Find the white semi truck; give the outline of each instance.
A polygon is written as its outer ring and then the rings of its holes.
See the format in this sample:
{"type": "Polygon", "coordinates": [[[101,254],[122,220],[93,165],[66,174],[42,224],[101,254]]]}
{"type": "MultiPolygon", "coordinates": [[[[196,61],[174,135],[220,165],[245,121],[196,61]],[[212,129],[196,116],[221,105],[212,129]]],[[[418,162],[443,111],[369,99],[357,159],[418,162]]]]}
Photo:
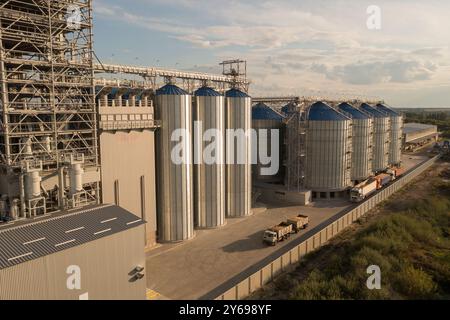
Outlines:
{"type": "Polygon", "coordinates": [[[373,178],[371,178],[359,184],[350,190],[350,200],[353,202],[360,202],[367,198],[369,196],[377,191],[378,187],[378,183],[377,179],[373,178]]]}

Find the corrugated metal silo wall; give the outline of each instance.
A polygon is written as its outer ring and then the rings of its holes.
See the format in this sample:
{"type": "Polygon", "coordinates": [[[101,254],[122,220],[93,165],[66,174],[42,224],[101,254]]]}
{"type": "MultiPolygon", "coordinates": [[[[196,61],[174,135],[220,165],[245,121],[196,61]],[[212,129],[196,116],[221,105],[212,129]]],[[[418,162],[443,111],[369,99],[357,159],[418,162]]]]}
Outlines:
{"type": "MultiPolygon", "coordinates": [[[[238,147],[245,151],[247,160],[245,164],[226,164],[226,217],[241,217],[251,215],[251,167],[252,155],[251,138],[249,135],[244,144],[237,146],[235,142],[235,154],[236,156],[238,147]]],[[[226,97],[226,129],[236,129],[251,130],[251,97],[226,97]]],[[[231,142],[226,141],[228,146],[231,142]]]]}
{"type": "Polygon", "coordinates": [[[216,141],[215,155],[219,161],[215,164],[207,164],[202,160],[202,164],[195,164],[194,169],[194,198],[195,226],[199,228],[213,228],[222,226],[225,222],[225,105],[224,96],[199,96],[195,97],[194,112],[194,120],[202,123],[202,128],[198,128],[197,136],[200,141],[194,141],[194,144],[199,144],[201,140],[203,148],[198,148],[198,160],[203,158],[203,154],[210,142],[204,142],[202,138],[204,133],[210,129],[214,129],[220,131],[222,135],[222,142],[216,141]]]}
{"type": "Polygon", "coordinates": [[[351,180],[354,181],[360,181],[366,179],[372,175],[373,140],[373,119],[368,118],[366,119],[353,119],[352,122],[352,149],[353,147],[352,157],[351,180]]]}
{"type": "Polygon", "coordinates": [[[337,191],[342,191],[348,188],[351,183],[350,177],[351,155],[351,120],[343,121],[308,121],[307,139],[306,182],[306,187],[314,191],[332,192],[337,191]]]}
{"type": "Polygon", "coordinates": [[[401,163],[401,156],[402,144],[403,130],[402,132],[403,124],[403,116],[396,116],[391,118],[391,133],[390,138],[391,142],[390,142],[389,165],[397,165],[401,163]]]}
{"type": "Polygon", "coordinates": [[[376,172],[385,171],[388,167],[389,154],[390,142],[390,117],[375,117],[374,120],[374,137],[373,160],[373,170],[376,172]]]}
{"type": "Polygon", "coordinates": [[[284,135],[284,125],[282,121],[278,120],[252,120],[252,127],[256,130],[257,136],[257,141],[252,141],[252,144],[257,144],[258,155],[260,151],[265,155],[271,156],[275,150],[280,157],[279,162],[279,170],[277,174],[273,175],[261,175],[261,168],[267,167],[266,165],[262,165],[258,159],[258,163],[253,165],[252,171],[253,181],[270,182],[280,182],[280,183],[284,181],[284,173],[282,169],[282,161],[283,157],[282,155],[284,135]],[[273,149],[276,146],[272,146],[271,139],[271,134],[270,130],[274,130],[272,129],[279,130],[279,138],[278,146],[277,150],[273,149]],[[269,130],[267,134],[267,144],[264,140],[262,143],[263,147],[267,146],[267,148],[261,149],[260,135],[259,130],[261,129],[269,130]]]}
{"type": "Polygon", "coordinates": [[[193,166],[192,143],[192,99],[190,95],[157,95],[155,112],[156,118],[161,121],[161,127],[157,132],[157,197],[158,219],[158,235],[159,241],[164,242],[180,241],[189,239],[194,236],[193,187],[193,166]],[[183,146],[187,153],[188,163],[179,164],[175,164],[172,160],[171,156],[173,148],[179,144],[171,140],[173,131],[178,129],[185,129],[191,135],[188,140],[183,141],[183,146]]]}

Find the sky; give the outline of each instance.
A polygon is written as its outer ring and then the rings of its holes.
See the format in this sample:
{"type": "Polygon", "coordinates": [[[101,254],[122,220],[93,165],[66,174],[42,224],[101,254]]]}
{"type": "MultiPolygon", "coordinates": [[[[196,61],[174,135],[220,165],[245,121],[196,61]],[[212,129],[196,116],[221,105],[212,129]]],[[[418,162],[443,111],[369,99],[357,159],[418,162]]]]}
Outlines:
{"type": "Polygon", "coordinates": [[[161,67],[186,70],[220,73],[221,69],[218,64],[223,60],[241,58],[248,62],[248,76],[251,81],[250,93],[254,96],[311,95],[334,97],[358,96],[383,99],[390,105],[396,107],[450,107],[450,1],[444,0],[341,0],[279,0],[275,1],[255,0],[94,0],[94,49],[102,62],[161,67]],[[367,22],[373,12],[368,13],[367,8],[373,4],[380,8],[380,30],[375,30],[367,28],[367,22]]]}

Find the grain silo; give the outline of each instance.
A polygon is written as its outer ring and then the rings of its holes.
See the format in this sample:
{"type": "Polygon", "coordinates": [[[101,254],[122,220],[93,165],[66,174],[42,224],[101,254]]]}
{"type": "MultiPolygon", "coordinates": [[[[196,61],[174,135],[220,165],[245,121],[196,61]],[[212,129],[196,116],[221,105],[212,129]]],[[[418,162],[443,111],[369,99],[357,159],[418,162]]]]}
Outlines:
{"type": "Polygon", "coordinates": [[[317,102],[310,107],[308,113],[307,129],[306,160],[306,188],[316,192],[320,192],[320,197],[332,197],[336,196],[336,192],[344,191],[351,186],[350,172],[351,160],[351,119],[322,102],[317,102]]]}
{"type": "Polygon", "coordinates": [[[384,171],[388,168],[389,148],[390,132],[390,118],[383,113],[365,103],[363,103],[360,108],[364,111],[372,116],[374,120],[374,136],[373,159],[373,165],[372,170],[376,173],[384,171]]]}
{"type": "Polygon", "coordinates": [[[257,145],[258,153],[268,157],[272,157],[278,155],[278,160],[279,168],[278,172],[272,175],[265,174],[262,171],[263,168],[267,168],[269,165],[261,163],[259,156],[257,161],[253,161],[253,163],[258,162],[253,165],[252,175],[254,181],[273,183],[282,183],[284,179],[283,168],[281,162],[283,149],[284,129],[284,122],[285,117],[265,104],[259,103],[252,108],[252,127],[256,132],[257,140],[251,142],[257,145]],[[278,130],[278,145],[272,145],[272,130],[278,130]]]}
{"type": "Polygon", "coordinates": [[[157,191],[158,237],[160,242],[169,242],[186,240],[194,237],[193,190],[192,123],[192,100],[190,95],[175,85],[169,84],[156,91],[156,107],[155,111],[156,119],[160,120],[162,126],[157,132],[157,146],[156,151],[157,155],[157,191]],[[176,141],[172,141],[172,135],[182,129],[189,135],[176,141]],[[172,153],[178,157],[172,160],[172,153]]]}
{"type": "Polygon", "coordinates": [[[357,182],[365,180],[372,175],[373,139],[373,121],[372,117],[347,103],[343,103],[338,106],[338,109],[347,116],[352,119],[352,155],[351,176],[351,180],[357,182]]]}
{"type": "Polygon", "coordinates": [[[193,116],[195,121],[199,123],[193,128],[199,140],[194,142],[194,159],[196,159],[194,167],[194,215],[195,227],[200,228],[216,228],[224,225],[225,221],[225,105],[224,96],[211,88],[203,87],[195,92],[195,99],[193,116]],[[207,132],[213,132],[210,130],[216,130],[215,134],[220,135],[220,137],[216,136],[206,137],[207,132]],[[211,159],[205,159],[204,155],[209,155],[211,159]],[[202,137],[208,138],[209,141],[203,141],[202,137]]]}
{"type": "Polygon", "coordinates": [[[394,166],[401,165],[402,138],[403,134],[403,118],[401,114],[382,104],[378,104],[376,107],[378,110],[386,114],[390,117],[391,127],[390,136],[390,140],[389,157],[388,161],[389,165],[394,166]]]}
{"type": "Polygon", "coordinates": [[[227,132],[226,137],[226,217],[243,217],[251,215],[251,168],[252,156],[251,137],[250,133],[251,127],[251,97],[245,93],[234,88],[226,92],[226,128],[227,132]],[[238,135],[242,138],[237,139],[238,135]]]}

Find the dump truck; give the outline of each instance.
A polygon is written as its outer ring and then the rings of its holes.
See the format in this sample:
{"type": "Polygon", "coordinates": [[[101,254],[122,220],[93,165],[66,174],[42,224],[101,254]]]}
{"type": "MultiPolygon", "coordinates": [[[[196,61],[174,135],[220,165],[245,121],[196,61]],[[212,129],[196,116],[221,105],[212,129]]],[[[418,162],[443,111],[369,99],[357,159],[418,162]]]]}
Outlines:
{"type": "Polygon", "coordinates": [[[301,214],[297,216],[289,219],[286,222],[292,225],[293,232],[298,233],[300,230],[305,229],[308,227],[309,223],[309,217],[305,215],[301,215],[301,214]]]}
{"type": "Polygon", "coordinates": [[[393,179],[391,175],[383,173],[378,175],[374,178],[377,182],[377,188],[378,190],[383,188],[385,186],[393,180],[391,179],[393,179]]]}
{"type": "Polygon", "coordinates": [[[403,168],[395,167],[396,168],[392,168],[388,170],[387,169],[387,174],[391,175],[392,180],[394,180],[398,178],[404,174],[404,170],[403,168]]]}
{"type": "Polygon", "coordinates": [[[288,238],[293,231],[293,225],[285,222],[283,222],[278,225],[268,229],[264,231],[263,242],[264,242],[270,245],[275,246],[277,242],[283,241],[288,238]]]}
{"type": "Polygon", "coordinates": [[[351,189],[350,194],[350,200],[353,202],[361,202],[372,194],[377,191],[378,181],[374,178],[370,178],[351,189]]]}

